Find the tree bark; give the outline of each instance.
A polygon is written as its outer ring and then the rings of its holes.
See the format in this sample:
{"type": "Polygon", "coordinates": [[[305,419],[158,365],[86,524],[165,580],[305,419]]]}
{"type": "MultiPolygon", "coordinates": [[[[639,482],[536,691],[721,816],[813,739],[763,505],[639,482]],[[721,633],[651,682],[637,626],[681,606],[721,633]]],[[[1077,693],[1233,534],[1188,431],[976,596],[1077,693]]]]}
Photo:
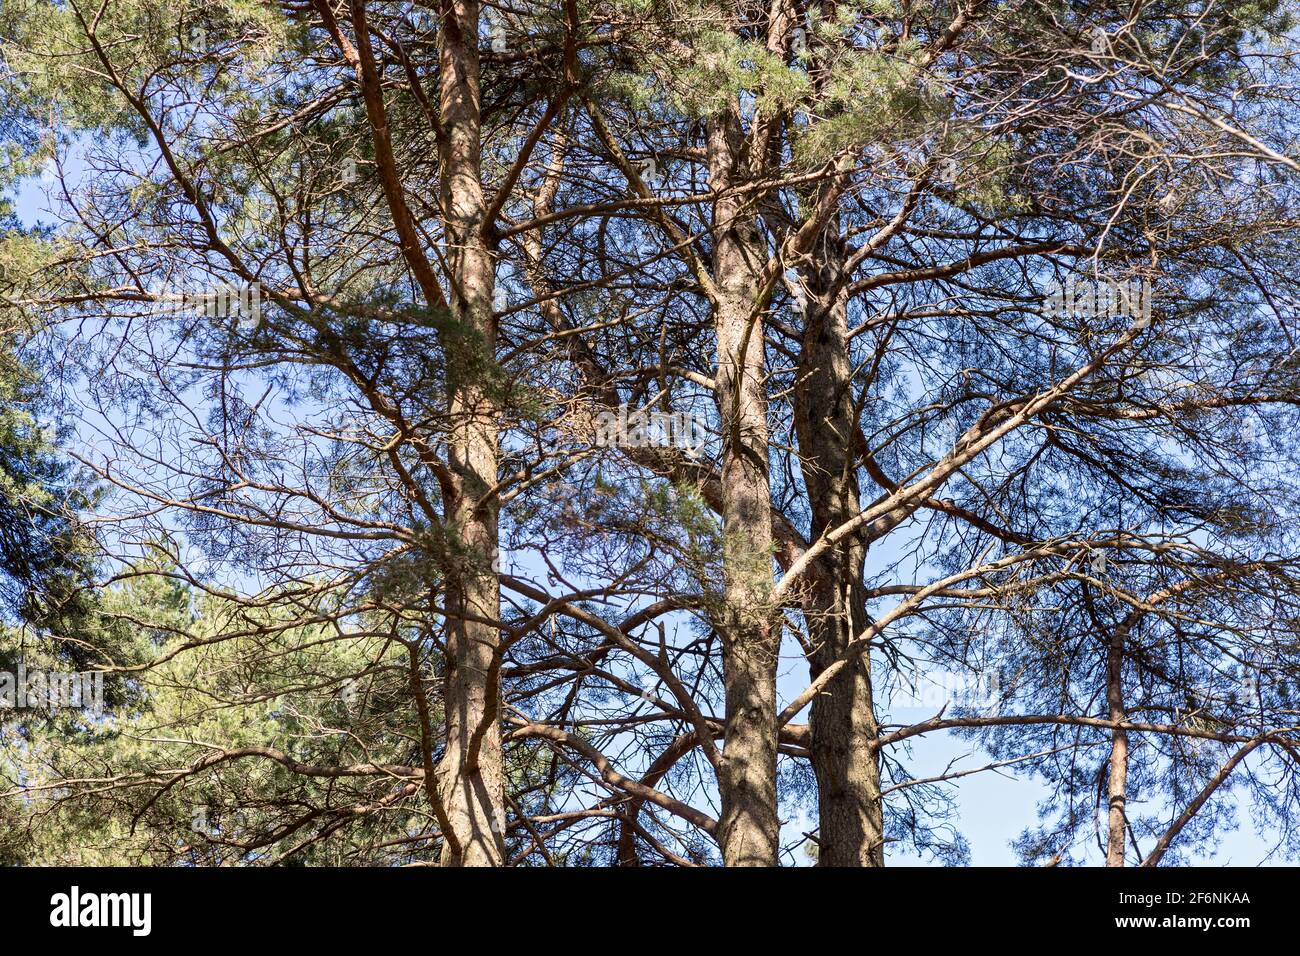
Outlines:
{"type": "MultiPolygon", "coordinates": [[[[724,746],[718,774],[722,811],[718,837],[727,866],[775,866],[778,862],[776,676],[781,630],[770,606],[773,568],[763,321],[756,307],[758,274],[767,254],[753,213],[740,198],[724,196],[713,207],[714,238],[715,324],[718,357],[717,394],[723,431],[723,489],[724,593],[719,625],[724,647],[725,720],[724,746]]],[[[735,108],[708,123],[708,158],[712,188],[725,191],[734,184],[739,165],[740,120],[735,108]]]]}
{"type": "MultiPolygon", "coordinates": [[[[800,271],[806,287],[805,325],[798,376],[804,387],[795,391],[795,422],[802,472],[812,511],[811,541],[860,512],[855,452],[857,429],[848,341],[846,296],[836,288],[844,258],[836,222],[831,222],[815,265],[800,271]]],[[[862,654],[815,698],[810,714],[811,760],[817,782],[820,824],[818,866],[883,866],[883,827],[879,763],[869,654],[862,654]]],[[[819,561],[803,604],[812,651],[809,662],[812,680],[844,655],[851,639],[866,625],[867,613],[862,580],[867,548],[851,538],[842,547],[830,551],[819,561]]]]}
{"type": "MultiPolygon", "coordinates": [[[[1125,838],[1127,834],[1126,795],[1128,764],[1128,732],[1117,726],[1112,732],[1112,744],[1109,763],[1108,798],[1108,835],[1106,865],[1110,867],[1123,867],[1125,863],[1125,838]]],[[[1107,696],[1110,720],[1115,721],[1126,721],[1122,681],[1125,627],[1119,626],[1113,632],[1109,647],[1107,665],[1107,696]]]]}
{"type": "Polygon", "coordinates": [[[486,206],[480,175],[480,98],[477,29],[479,10],[477,0],[448,0],[441,6],[440,93],[443,126],[443,200],[449,263],[452,273],[452,332],[447,339],[449,409],[452,421],[449,451],[450,486],[447,491],[448,556],[446,590],[447,617],[444,698],[447,741],[439,769],[440,791],[452,832],[445,837],[441,861],[444,866],[498,866],[504,862],[504,777],[499,710],[500,631],[492,622],[499,616],[499,584],[495,568],[497,549],[497,503],[483,498],[498,480],[497,402],[483,375],[495,354],[496,327],[493,313],[494,267],[484,228],[486,206]]]}

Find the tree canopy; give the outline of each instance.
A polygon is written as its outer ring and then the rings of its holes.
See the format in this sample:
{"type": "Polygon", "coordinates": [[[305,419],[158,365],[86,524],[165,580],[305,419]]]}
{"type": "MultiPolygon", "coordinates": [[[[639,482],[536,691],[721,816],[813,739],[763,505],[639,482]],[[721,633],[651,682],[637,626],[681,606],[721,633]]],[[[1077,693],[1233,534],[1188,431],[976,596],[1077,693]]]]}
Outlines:
{"type": "Polygon", "coordinates": [[[35,862],[193,864],[882,866],[897,851],[968,863],[959,781],[981,771],[1036,779],[1047,795],[1013,847],[1025,864],[1157,865],[1210,854],[1247,807],[1280,857],[1300,852],[1300,573],[1296,433],[1300,385],[1296,22],[1286,2],[523,0],[498,2],[9,0],[0,14],[0,186],[11,199],[45,195],[39,217],[0,208],[0,597],[15,617],[0,635],[0,659],[103,672],[110,687],[106,714],[0,713],[0,822],[25,836],[7,852],[35,862]],[[914,748],[941,734],[964,741],[985,763],[922,774],[914,748]],[[938,686],[920,719],[896,702],[938,686]]]}

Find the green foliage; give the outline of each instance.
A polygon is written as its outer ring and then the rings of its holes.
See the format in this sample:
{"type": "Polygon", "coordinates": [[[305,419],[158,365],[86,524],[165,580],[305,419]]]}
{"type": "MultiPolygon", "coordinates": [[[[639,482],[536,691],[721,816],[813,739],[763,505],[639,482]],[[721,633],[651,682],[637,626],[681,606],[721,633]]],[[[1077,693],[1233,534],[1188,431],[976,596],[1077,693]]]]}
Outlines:
{"type": "Polygon", "coordinates": [[[133,685],[132,702],[111,707],[106,716],[70,735],[66,726],[34,726],[25,745],[8,736],[0,755],[0,778],[25,783],[28,814],[21,825],[33,840],[25,862],[87,865],[303,862],[342,864],[389,861],[386,852],[365,850],[368,834],[423,830],[423,811],[400,803],[376,821],[353,814],[352,807],[392,792],[383,773],[371,778],[301,776],[280,761],[254,756],[215,763],[207,773],[186,773],[196,761],[222,751],[274,752],[305,766],[329,768],[365,762],[403,764],[411,761],[412,714],[405,647],[366,633],[361,621],[343,630],[329,624],[297,624],[282,611],[262,611],[199,593],[164,575],[165,565],[137,566],[135,576],[105,595],[103,613],[132,621],[154,667],[118,678],[133,685]],[[122,784],[115,796],[98,795],[79,779],[111,774],[122,784]],[[345,838],[317,846],[311,837],[327,826],[347,828],[345,838]]]}

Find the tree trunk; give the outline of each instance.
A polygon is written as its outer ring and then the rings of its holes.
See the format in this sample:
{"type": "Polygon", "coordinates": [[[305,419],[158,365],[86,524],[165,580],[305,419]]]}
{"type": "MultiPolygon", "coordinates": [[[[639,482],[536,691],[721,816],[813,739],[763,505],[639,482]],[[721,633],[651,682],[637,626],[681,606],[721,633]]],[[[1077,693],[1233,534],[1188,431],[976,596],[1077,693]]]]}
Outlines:
{"type": "MultiPolygon", "coordinates": [[[[726,866],[775,866],[778,862],[776,676],[781,630],[770,604],[773,575],[763,323],[756,310],[757,276],[766,254],[753,214],[740,198],[720,198],[714,205],[714,277],[717,293],[715,317],[718,356],[717,393],[723,432],[724,595],[719,627],[724,643],[725,735],[718,776],[722,808],[718,837],[726,866]]],[[[708,147],[712,188],[725,191],[735,183],[740,125],[735,109],[709,122],[708,147]]]]}
{"type": "MultiPolygon", "coordinates": [[[[839,867],[884,866],[883,827],[879,763],[874,745],[878,732],[873,706],[869,656],[863,653],[815,699],[810,713],[811,759],[818,786],[819,822],[819,866],[839,867]]],[[[813,679],[843,655],[853,629],[863,620],[864,608],[861,585],[848,588],[847,614],[844,589],[829,593],[818,586],[811,593],[818,612],[810,621],[810,637],[816,648],[809,668],[813,679]]]]}
{"type": "Polygon", "coordinates": [[[480,107],[477,0],[451,0],[442,6],[442,44],[440,53],[441,111],[445,134],[443,161],[443,202],[452,285],[451,305],[455,325],[447,346],[449,406],[452,421],[449,455],[452,488],[446,506],[448,523],[447,624],[444,699],[447,741],[439,769],[440,790],[451,832],[445,835],[442,857],[443,866],[496,866],[504,861],[504,777],[499,711],[500,630],[493,623],[499,616],[499,584],[494,566],[497,552],[497,503],[481,499],[497,482],[498,448],[495,400],[482,374],[495,355],[494,265],[483,231],[486,208],[480,177],[480,107]]]}
{"type": "MultiPolygon", "coordinates": [[[[1106,866],[1122,868],[1125,864],[1125,840],[1127,832],[1126,795],[1128,764],[1128,735],[1126,730],[1116,728],[1112,733],[1112,744],[1109,764],[1110,768],[1108,786],[1108,836],[1106,866]]],[[[1115,721],[1126,721],[1122,682],[1122,673],[1125,627],[1116,627],[1111,639],[1107,664],[1107,696],[1110,720],[1115,721]]]]}
{"type": "MultiPolygon", "coordinates": [[[[844,261],[836,222],[831,223],[816,266],[800,272],[806,287],[806,319],[798,376],[804,387],[795,391],[795,420],[802,472],[812,511],[811,541],[852,517],[860,510],[855,454],[857,427],[852,388],[852,368],[848,347],[846,296],[834,287],[844,261]]],[[[811,760],[817,781],[820,823],[819,866],[883,866],[883,829],[879,764],[874,745],[878,730],[874,712],[869,654],[863,654],[814,700],[810,714],[811,760]]],[[[810,669],[812,679],[844,655],[849,643],[868,622],[862,580],[867,549],[851,538],[843,547],[827,553],[816,569],[803,605],[811,644],[810,669]]]]}

